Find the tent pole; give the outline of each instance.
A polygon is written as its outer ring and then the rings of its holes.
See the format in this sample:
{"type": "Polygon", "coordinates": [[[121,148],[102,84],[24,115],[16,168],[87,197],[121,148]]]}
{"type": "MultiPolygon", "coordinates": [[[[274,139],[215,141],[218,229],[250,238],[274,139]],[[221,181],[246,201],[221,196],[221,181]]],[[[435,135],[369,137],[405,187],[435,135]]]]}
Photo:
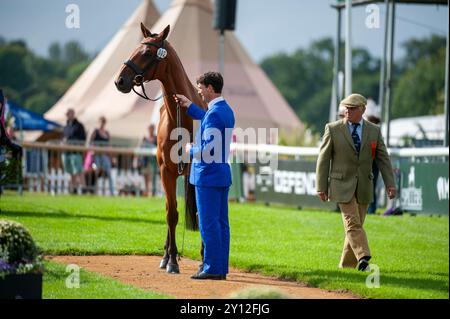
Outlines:
{"type": "Polygon", "coordinates": [[[385,99],[385,112],[386,134],[386,143],[387,147],[390,147],[390,126],[391,112],[392,90],[392,74],[394,46],[395,21],[395,0],[389,0],[390,4],[389,27],[390,25],[389,32],[389,54],[387,63],[387,67],[386,82],[387,82],[385,99]]]}
{"type": "Polygon", "coordinates": [[[225,30],[221,29],[220,31],[219,42],[219,71],[224,77],[224,68],[225,42],[225,30]]]}
{"type": "Polygon", "coordinates": [[[337,7],[337,30],[335,47],[334,58],[333,79],[332,90],[332,94],[330,106],[329,122],[334,122],[337,118],[337,111],[339,103],[339,84],[338,75],[340,67],[340,44],[341,38],[340,40],[341,24],[341,9],[337,7]]]}
{"type": "MultiPolygon", "coordinates": [[[[445,95],[444,102],[445,122],[444,141],[444,146],[447,147],[449,146],[449,99],[448,95],[449,75],[449,35],[448,26],[447,28],[447,32],[446,53],[445,82],[444,95],[445,95]]],[[[448,23],[449,25],[449,21],[447,21],[448,23]]]]}
{"type": "Polygon", "coordinates": [[[379,92],[378,103],[382,112],[384,112],[385,108],[385,103],[384,98],[385,100],[386,80],[386,64],[387,48],[389,21],[389,1],[385,0],[386,9],[385,22],[384,37],[383,52],[380,69],[380,75],[379,92]]]}
{"type": "Polygon", "coordinates": [[[351,20],[352,0],[346,0],[346,10],[345,17],[346,21],[345,26],[345,95],[347,96],[352,93],[352,58],[351,27],[351,20]]]}

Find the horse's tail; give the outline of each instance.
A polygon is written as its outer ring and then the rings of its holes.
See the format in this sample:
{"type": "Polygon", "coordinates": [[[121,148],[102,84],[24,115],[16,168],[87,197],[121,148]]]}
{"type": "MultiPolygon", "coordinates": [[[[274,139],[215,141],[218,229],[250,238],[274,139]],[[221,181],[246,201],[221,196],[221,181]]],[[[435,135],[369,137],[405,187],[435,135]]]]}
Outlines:
{"type": "Polygon", "coordinates": [[[187,176],[185,176],[185,212],[186,228],[190,230],[198,230],[198,224],[197,211],[195,191],[195,186],[189,183],[189,174],[191,167],[189,163],[189,168],[187,176]]]}

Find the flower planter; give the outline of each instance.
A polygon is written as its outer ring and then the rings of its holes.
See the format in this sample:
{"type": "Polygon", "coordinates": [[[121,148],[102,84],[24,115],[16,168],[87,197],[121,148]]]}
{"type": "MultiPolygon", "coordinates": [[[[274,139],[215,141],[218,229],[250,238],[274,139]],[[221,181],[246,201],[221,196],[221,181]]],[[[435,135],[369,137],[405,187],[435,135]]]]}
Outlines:
{"type": "Polygon", "coordinates": [[[42,299],[42,274],[29,273],[31,274],[13,274],[7,275],[3,278],[4,279],[0,278],[0,299],[42,299]]]}

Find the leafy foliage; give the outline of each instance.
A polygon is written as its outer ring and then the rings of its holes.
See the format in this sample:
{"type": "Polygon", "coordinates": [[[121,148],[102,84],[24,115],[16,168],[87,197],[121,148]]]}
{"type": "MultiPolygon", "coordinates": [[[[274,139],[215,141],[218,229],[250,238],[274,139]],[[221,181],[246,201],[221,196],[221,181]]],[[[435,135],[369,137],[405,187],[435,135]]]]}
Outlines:
{"type": "Polygon", "coordinates": [[[49,53],[48,57],[40,57],[33,53],[27,46],[25,42],[20,40],[7,42],[0,37],[0,86],[4,91],[6,96],[10,99],[37,113],[44,113],[57,102],[57,101],[67,90],[70,86],[88,66],[91,58],[78,42],[74,41],[70,41],[63,45],[56,43],[51,44],[48,49],[49,53]]]}
{"type": "Polygon", "coordinates": [[[18,223],[4,220],[0,220],[0,275],[3,275],[7,273],[25,273],[39,271],[42,262],[39,254],[39,250],[29,232],[25,227],[18,223]]]}
{"type": "MultiPolygon", "coordinates": [[[[7,97],[35,112],[44,113],[56,102],[88,66],[92,58],[77,42],[71,41],[64,44],[54,43],[49,46],[48,57],[39,57],[30,50],[24,41],[18,40],[8,42],[0,37],[0,85],[4,90],[7,97]]],[[[300,118],[314,134],[321,133],[328,119],[333,73],[334,42],[330,37],[315,41],[308,48],[300,48],[292,54],[278,53],[263,60],[261,66],[300,118]]],[[[395,61],[394,70],[392,108],[392,118],[438,114],[443,112],[445,60],[445,52],[446,38],[436,35],[427,38],[407,40],[403,45],[406,54],[401,60],[395,61]]],[[[377,101],[379,89],[380,60],[363,48],[353,48],[353,90],[377,101]]],[[[341,66],[344,61],[344,46],[341,46],[341,66]]]]}
{"type": "Polygon", "coordinates": [[[432,36],[431,38],[421,40],[413,39],[403,44],[408,53],[405,58],[402,64],[403,72],[394,90],[393,105],[392,114],[394,118],[422,115],[429,115],[442,114],[444,102],[445,58],[445,38],[437,36],[432,36]]]}
{"type": "MultiPolygon", "coordinates": [[[[315,133],[321,133],[328,119],[331,97],[333,74],[334,43],[330,37],[313,42],[307,49],[299,49],[291,54],[281,53],[268,57],[262,61],[261,66],[303,122],[315,133]]],[[[446,41],[444,37],[434,35],[428,38],[420,39],[412,39],[402,44],[406,52],[404,57],[395,63],[393,70],[394,77],[393,81],[392,118],[438,114],[443,112],[445,60],[445,49],[446,41]]],[[[353,73],[353,90],[378,101],[380,69],[380,59],[372,56],[370,52],[363,48],[354,48],[352,53],[353,73]]],[[[340,66],[344,63],[344,46],[342,45],[340,66]]]]}

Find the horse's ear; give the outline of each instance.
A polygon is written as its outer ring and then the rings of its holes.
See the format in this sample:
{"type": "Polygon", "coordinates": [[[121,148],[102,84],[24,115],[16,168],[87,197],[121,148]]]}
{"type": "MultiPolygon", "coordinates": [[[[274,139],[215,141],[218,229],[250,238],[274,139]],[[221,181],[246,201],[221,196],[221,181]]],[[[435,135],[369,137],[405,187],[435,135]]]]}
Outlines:
{"type": "Polygon", "coordinates": [[[141,23],[141,30],[144,37],[144,38],[151,37],[152,35],[152,33],[146,28],[142,22],[141,23]]]}
{"type": "Polygon", "coordinates": [[[170,30],[170,25],[166,25],[168,26],[158,35],[158,38],[162,39],[160,40],[165,40],[169,34],[170,30]]]}

